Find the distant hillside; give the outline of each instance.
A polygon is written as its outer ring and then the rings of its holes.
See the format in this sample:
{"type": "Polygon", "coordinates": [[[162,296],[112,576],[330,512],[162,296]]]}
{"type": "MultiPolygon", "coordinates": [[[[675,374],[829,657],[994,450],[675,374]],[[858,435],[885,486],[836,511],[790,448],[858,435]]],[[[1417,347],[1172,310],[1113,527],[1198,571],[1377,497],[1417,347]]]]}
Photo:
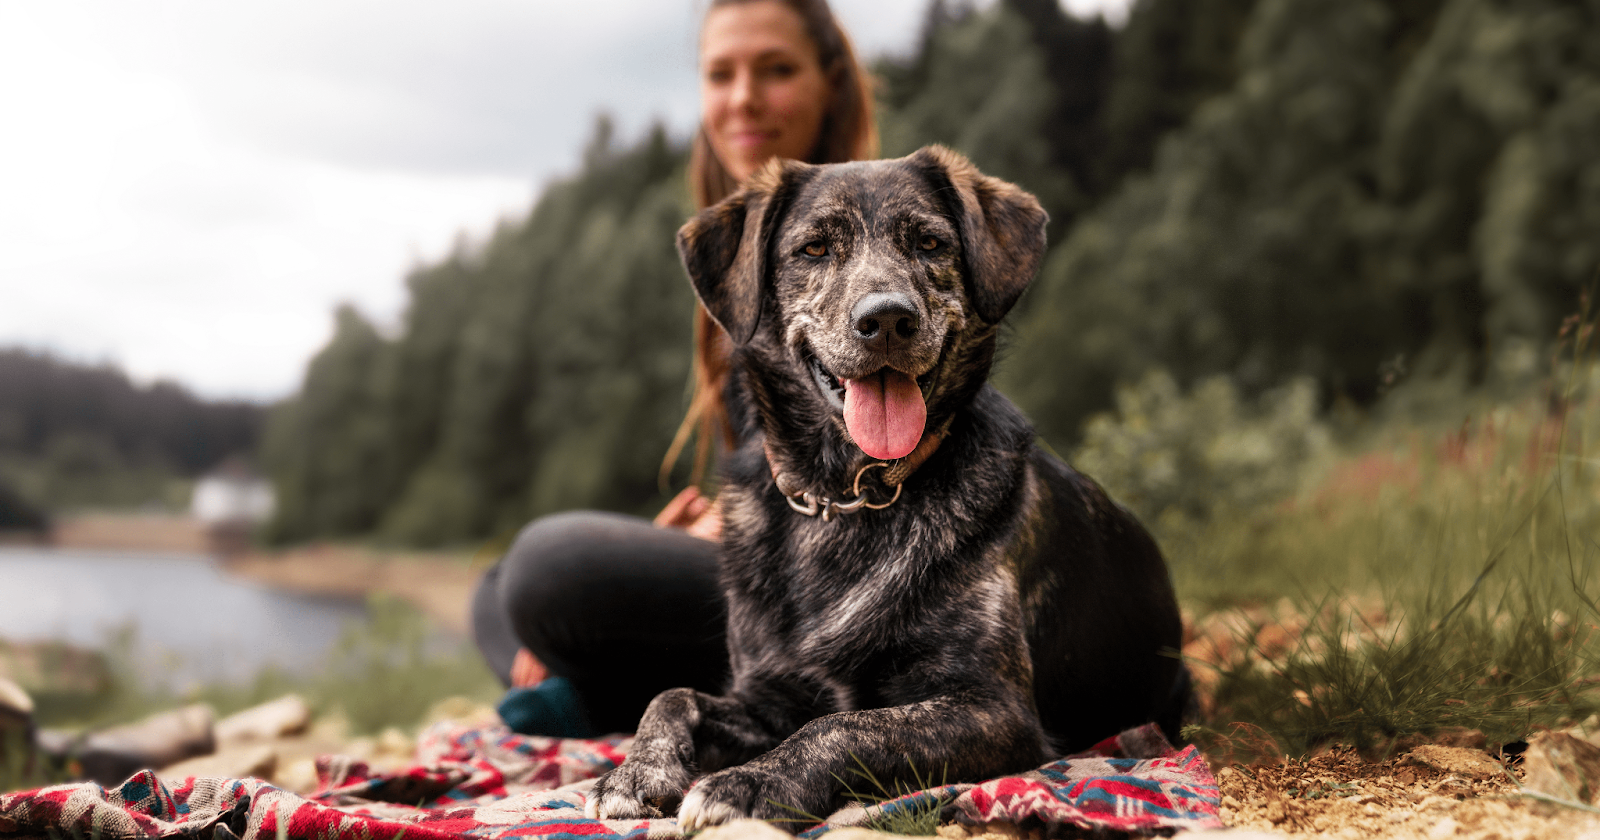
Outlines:
{"type": "Polygon", "coordinates": [[[177,501],[175,484],[201,474],[230,454],[254,452],[267,407],[242,401],[209,402],[198,398],[180,386],[165,381],[140,387],[114,366],[73,364],[48,354],[22,349],[0,349],[0,480],[31,506],[47,508],[167,505],[177,501]]]}

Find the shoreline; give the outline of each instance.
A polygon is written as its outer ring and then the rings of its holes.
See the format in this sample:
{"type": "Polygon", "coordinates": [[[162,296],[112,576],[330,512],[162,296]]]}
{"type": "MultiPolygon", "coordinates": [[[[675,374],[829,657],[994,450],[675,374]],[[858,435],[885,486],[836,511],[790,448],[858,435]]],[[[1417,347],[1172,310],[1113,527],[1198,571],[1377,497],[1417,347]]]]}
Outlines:
{"type": "Polygon", "coordinates": [[[258,550],[218,557],[219,566],[229,575],[271,587],[307,595],[363,599],[374,594],[395,597],[412,605],[441,627],[464,637],[470,634],[469,607],[478,578],[493,561],[465,552],[389,552],[355,545],[316,543],[305,546],[275,551],[258,550]]]}
{"type": "Polygon", "coordinates": [[[135,554],[191,555],[212,559],[225,574],[261,585],[301,595],[359,599],[379,594],[398,598],[412,605],[444,630],[466,637],[470,631],[468,612],[475,582],[497,557],[483,550],[431,551],[377,549],[357,544],[319,542],[285,549],[266,549],[244,544],[243,540],[218,540],[218,530],[190,517],[163,513],[86,512],[58,518],[48,538],[6,544],[21,548],[135,554]]]}

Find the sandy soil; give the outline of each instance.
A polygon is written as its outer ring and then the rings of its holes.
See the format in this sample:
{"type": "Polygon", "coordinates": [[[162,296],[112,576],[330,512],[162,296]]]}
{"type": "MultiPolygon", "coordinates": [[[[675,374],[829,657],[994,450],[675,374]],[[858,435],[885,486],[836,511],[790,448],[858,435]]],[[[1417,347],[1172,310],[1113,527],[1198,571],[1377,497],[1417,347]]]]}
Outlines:
{"type": "Polygon", "coordinates": [[[190,517],[161,514],[85,513],[58,518],[52,525],[49,544],[60,548],[188,553],[210,553],[213,547],[206,525],[190,517]]]}

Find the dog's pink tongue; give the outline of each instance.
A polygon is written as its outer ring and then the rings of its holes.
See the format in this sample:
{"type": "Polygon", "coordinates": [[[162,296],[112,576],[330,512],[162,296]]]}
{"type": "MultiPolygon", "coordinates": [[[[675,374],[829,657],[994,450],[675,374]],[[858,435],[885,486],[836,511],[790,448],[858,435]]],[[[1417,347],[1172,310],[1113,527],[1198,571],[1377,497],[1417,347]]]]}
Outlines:
{"type": "Polygon", "coordinates": [[[861,380],[845,379],[844,419],[852,439],[868,456],[882,460],[897,459],[910,454],[920,442],[926,421],[926,407],[919,388],[912,377],[890,368],[885,368],[879,372],[861,380]]]}

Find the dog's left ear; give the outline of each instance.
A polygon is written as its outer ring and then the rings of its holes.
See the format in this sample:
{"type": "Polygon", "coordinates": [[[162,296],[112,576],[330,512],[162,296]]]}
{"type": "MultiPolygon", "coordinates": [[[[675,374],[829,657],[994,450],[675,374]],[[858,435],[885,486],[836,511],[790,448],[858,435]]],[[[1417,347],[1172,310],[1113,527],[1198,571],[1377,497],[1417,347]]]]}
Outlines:
{"type": "Polygon", "coordinates": [[[982,174],[969,160],[945,147],[935,145],[922,148],[907,159],[937,179],[948,182],[957,198],[955,210],[971,287],[970,296],[978,315],[988,323],[997,323],[1012,308],[1036,272],[1045,250],[1048,216],[1034,196],[1007,181],[982,174]]]}
{"type": "Polygon", "coordinates": [[[766,258],[770,239],[795,184],[806,165],[792,161],[775,159],[751,178],[745,188],[701,212],[678,230],[677,243],[680,257],[700,301],[737,346],[749,342],[760,319],[767,271],[766,258]]]}

